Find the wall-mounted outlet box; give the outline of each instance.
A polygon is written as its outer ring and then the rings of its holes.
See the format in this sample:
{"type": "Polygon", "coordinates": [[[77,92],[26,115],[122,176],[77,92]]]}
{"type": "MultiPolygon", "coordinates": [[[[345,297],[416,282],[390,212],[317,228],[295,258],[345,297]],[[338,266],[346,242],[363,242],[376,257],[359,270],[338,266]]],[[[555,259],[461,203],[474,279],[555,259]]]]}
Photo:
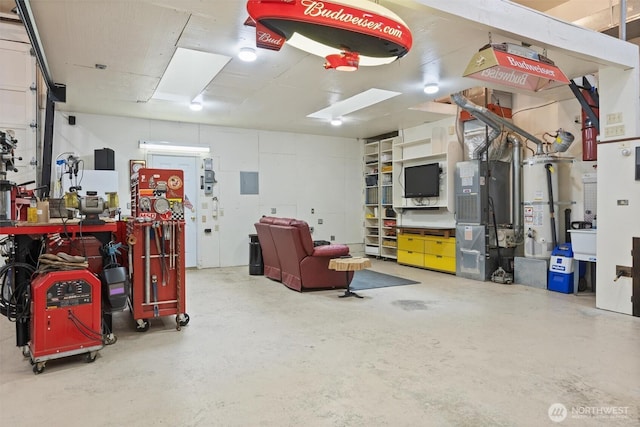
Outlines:
{"type": "Polygon", "coordinates": [[[619,112],[615,113],[607,114],[606,118],[606,122],[608,125],[622,123],[623,121],[623,114],[622,112],[619,112]]]}
{"type": "Polygon", "coordinates": [[[608,137],[624,136],[625,132],[625,127],[622,123],[618,125],[608,126],[605,127],[605,136],[608,137]]]}

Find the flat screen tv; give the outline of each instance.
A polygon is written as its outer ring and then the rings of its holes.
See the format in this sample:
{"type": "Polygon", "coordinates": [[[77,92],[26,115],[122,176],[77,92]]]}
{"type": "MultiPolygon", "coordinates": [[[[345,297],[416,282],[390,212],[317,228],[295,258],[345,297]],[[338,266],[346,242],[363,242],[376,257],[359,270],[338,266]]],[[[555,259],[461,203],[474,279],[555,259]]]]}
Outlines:
{"type": "Polygon", "coordinates": [[[433,197],[439,197],[440,183],[440,167],[438,163],[434,163],[424,165],[408,167],[404,167],[404,198],[410,198],[433,197]]]}

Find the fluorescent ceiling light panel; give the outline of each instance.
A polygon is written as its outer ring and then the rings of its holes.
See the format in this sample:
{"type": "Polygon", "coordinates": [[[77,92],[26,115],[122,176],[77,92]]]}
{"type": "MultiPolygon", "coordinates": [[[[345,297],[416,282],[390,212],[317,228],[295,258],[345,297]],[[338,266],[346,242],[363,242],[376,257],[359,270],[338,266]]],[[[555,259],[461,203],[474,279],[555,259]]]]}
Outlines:
{"type": "Polygon", "coordinates": [[[205,145],[185,145],[164,141],[151,141],[139,140],[139,148],[142,149],[156,151],[169,151],[178,152],[201,153],[206,153],[210,152],[210,147],[205,145]]]}
{"type": "Polygon", "coordinates": [[[224,67],[232,57],[182,48],[178,47],[176,50],[152,97],[154,99],[181,102],[189,102],[202,92],[206,87],[224,67]]]}
{"type": "Polygon", "coordinates": [[[398,92],[391,91],[373,88],[344,100],[335,103],[328,107],[308,115],[307,117],[329,120],[336,117],[344,116],[355,111],[362,109],[402,94],[398,92]]]}

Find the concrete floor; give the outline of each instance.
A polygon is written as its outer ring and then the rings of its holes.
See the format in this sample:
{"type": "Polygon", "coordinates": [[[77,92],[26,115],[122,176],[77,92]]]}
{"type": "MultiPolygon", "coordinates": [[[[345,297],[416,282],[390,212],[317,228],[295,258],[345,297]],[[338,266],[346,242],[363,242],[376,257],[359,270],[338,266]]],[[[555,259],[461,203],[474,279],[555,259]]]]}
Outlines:
{"type": "Polygon", "coordinates": [[[247,266],[187,272],[189,326],[177,333],[173,317],[154,320],[148,333],[135,333],[129,312],[119,313],[113,321],[118,343],[101,350],[95,363],[86,365],[78,356],[48,362],[45,372],[36,376],[15,345],[13,324],[0,316],[0,425],[5,426],[321,426],[531,426],[554,425],[547,413],[553,403],[563,403],[570,413],[562,425],[640,425],[640,319],[596,309],[593,294],[575,297],[522,286],[478,282],[376,260],[371,268],[422,282],[415,285],[359,291],[365,299],[339,299],[340,290],[299,294],[261,276],[249,276],[247,266]],[[619,412],[616,418],[603,415],[577,417],[593,409],[619,412]]]}

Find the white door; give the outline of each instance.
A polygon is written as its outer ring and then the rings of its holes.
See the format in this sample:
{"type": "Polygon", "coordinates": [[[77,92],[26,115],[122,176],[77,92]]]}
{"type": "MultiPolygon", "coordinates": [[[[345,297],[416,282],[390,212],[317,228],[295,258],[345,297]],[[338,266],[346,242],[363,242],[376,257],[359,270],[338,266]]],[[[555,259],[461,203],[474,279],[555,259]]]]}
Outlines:
{"type": "Polygon", "coordinates": [[[150,154],[148,160],[148,168],[171,169],[182,170],[184,174],[185,208],[185,267],[197,267],[197,226],[196,222],[198,205],[197,200],[198,195],[197,174],[197,157],[168,155],[150,154]],[[191,203],[186,202],[186,198],[191,203]],[[189,209],[190,203],[192,207],[189,209]]]}

